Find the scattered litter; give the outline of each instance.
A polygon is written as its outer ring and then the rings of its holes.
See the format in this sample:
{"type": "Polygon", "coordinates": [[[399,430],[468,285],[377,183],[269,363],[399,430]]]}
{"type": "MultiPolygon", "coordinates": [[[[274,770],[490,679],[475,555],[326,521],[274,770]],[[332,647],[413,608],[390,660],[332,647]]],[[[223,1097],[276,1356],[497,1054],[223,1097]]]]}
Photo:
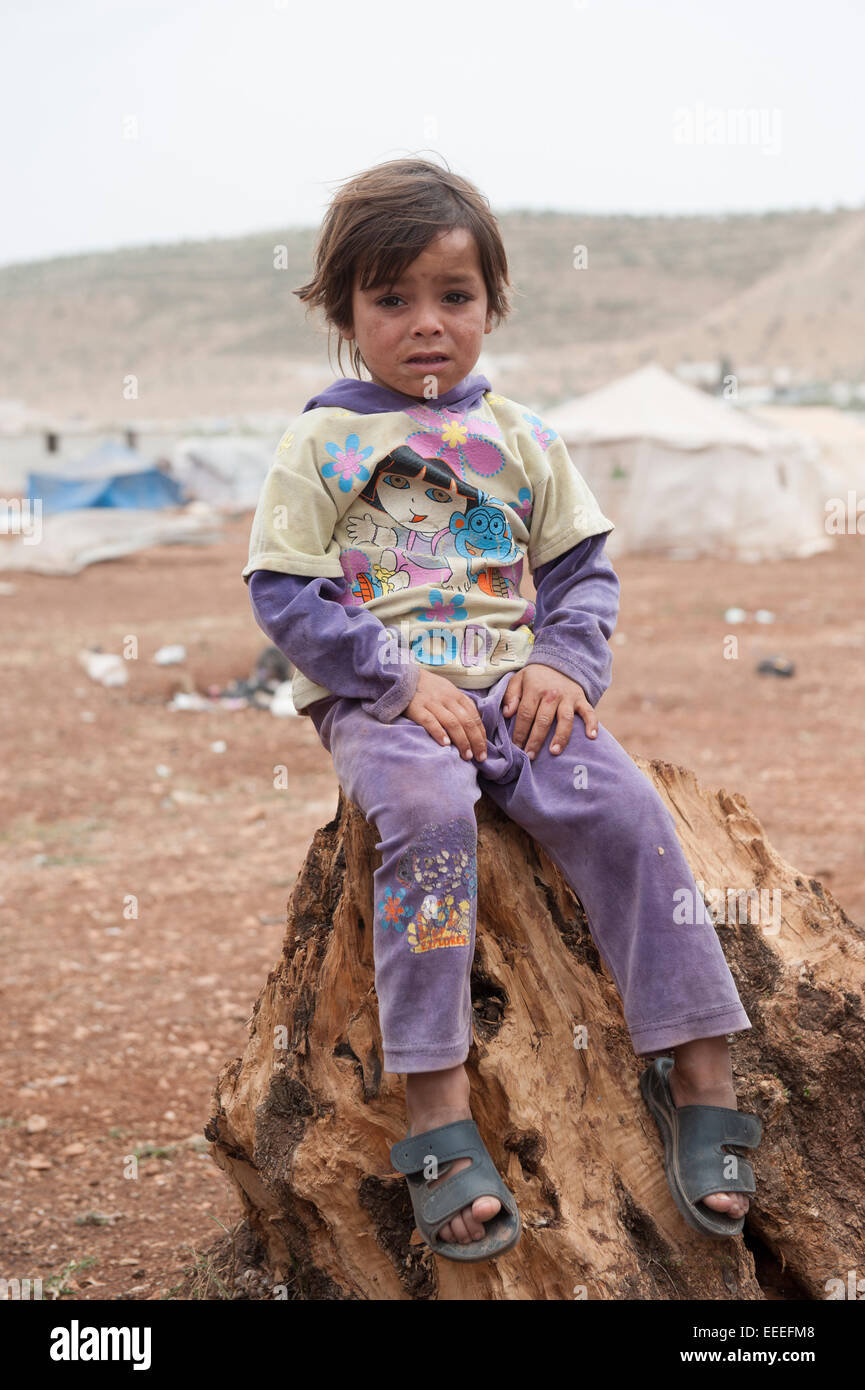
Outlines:
{"type": "Polygon", "coordinates": [[[781,656],[776,656],[760,662],[756,669],[759,674],[768,674],[783,677],[792,677],[795,671],[795,667],[793,662],[781,656]]]}
{"type": "Polygon", "coordinates": [[[165,778],[171,775],[171,769],[162,763],[155,766],[155,771],[158,776],[165,778]]]}
{"type": "MultiPolygon", "coordinates": [[[[255,669],[249,677],[232,681],[226,686],[210,685],[205,693],[194,691],[177,692],[167,705],[168,709],[201,711],[211,709],[239,710],[253,707],[270,710],[277,694],[285,686],[290,687],[290,679],[294,669],[291,663],[277,647],[269,646],[259,654],[255,669]]],[[[297,714],[292,702],[291,707],[276,712],[297,714]]],[[[211,746],[213,751],[225,751],[225,747],[211,746]]]]}
{"type": "Polygon", "coordinates": [[[179,644],[163,646],[156,653],[153,659],[158,664],[165,666],[179,664],[183,663],[186,659],[187,654],[185,646],[179,644]]]}
{"type": "Polygon", "coordinates": [[[166,800],[170,803],[182,806],[206,804],[210,799],[208,795],[185,789],[174,789],[166,800]]]}
{"type": "MultiPolygon", "coordinates": [[[[749,616],[746,610],[737,607],[733,607],[726,610],[724,614],[725,621],[731,624],[736,624],[745,622],[749,616]]],[[[763,624],[772,624],[776,618],[775,612],[765,609],[759,609],[754,612],[753,617],[756,622],[763,624]]]]}
{"type": "Polygon", "coordinates": [[[128,680],[128,668],[122,656],[102,652],[99,648],[80,651],[77,658],[91,679],[107,687],[117,687],[126,684],[128,680]]]}
{"type": "Polygon", "coordinates": [[[218,740],[211,743],[210,748],[213,753],[224,753],[227,749],[227,743],[223,740],[218,740]]]}
{"type": "Polygon", "coordinates": [[[200,711],[212,708],[215,703],[197,692],[191,692],[177,691],[166,707],[173,710],[200,711]]]}

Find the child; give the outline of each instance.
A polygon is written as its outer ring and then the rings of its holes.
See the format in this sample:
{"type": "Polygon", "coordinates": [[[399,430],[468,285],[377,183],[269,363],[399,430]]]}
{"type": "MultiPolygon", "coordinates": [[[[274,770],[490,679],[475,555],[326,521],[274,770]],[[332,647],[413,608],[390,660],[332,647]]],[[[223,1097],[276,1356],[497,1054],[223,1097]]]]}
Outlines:
{"type": "Polygon", "coordinates": [[[594,709],[609,683],[620,583],[603,549],[612,528],[557,436],[529,409],[494,393],[487,378],[473,374],[486,334],[509,312],[507,257],[489,204],[471,183],[425,160],[401,158],[350,179],[330,204],[316,247],[314,278],[295,293],[326,316],[364,380],[343,377],[312,399],[286,432],[259,498],[244,575],[258,624],[296,666],[292,694],[298,711],[311,717],[346,794],[377,827],[382,864],[375,874],[374,958],[385,1070],[405,1074],[410,1134],[390,1151],[394,1164],[407,1175],[418,1227],[436,1252],[452,1259],[483,1260],[512,1247],[520,1236],[520,1216],[471,1118],[465,1062],[472,1039],[470,985],[477,907],[475,804],[483,790],[550,855],[584,905],[595,943],[614,976],[636,1053],[676,1052],[645,1070],[640,1086],[664,1136],[667,1179],[684,1218],[708,1235],[738,1234],[755,1185],[749,1163],[722,1153],[721,1144],[757,1145],[760,1121],[737,1113],[726,1034],[751,1027],[664,805],[653,786],[598,720],[594,709]],[[698,906],[697,925],[676,925],[674,893],[687,889],[698,906]],[[535,604],[519,594],[525,556],[537,587],[535,604]],[[577,788],[573,759],[587,771],[577,788]]]}

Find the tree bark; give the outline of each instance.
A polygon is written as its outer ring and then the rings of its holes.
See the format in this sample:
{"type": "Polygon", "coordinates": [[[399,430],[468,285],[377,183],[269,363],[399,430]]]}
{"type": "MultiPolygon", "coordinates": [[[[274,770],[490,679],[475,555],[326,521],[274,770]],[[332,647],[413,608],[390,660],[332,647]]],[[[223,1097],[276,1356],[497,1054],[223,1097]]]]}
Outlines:
{"type": "Polygon", "coordinates": [[[484,796],[476,805],[479,838],[477,940],[472,982],[475,1036],[467,1063],[474,1115],[495,1163],[520,1205],[524,1235],[515,1249],[491,1263],[461,1264],[435,1257],[416,1235],[406,1181],[390,1167],[389,1147],[406,1133],[403,1078],[383,1072],[373,973],[373,885],[377,832],[341,792],[336,817],[316,834],[291,895],[283,953],[255,1005],[244,1055],[225,1064],[217,1080],[214,1115],[206,1129],[214,1159],[235,1183],[273,1295],[307,1299],[827,1299],[827,1280],[865,1276],[863,1109],[865,1105],[865,935],[817,880],[806,880],[773,850],[743,796],[703,789],[690,770],[633,757],[667,803],[698,886],[779,891],[782,919],[777,935],[765,919],[715,923],[753,1029],[732,1039],[738,1105],[763,1119],[763,1143],[749,1154],[758,1181],[743,1239],[711,1240],[688,1227],[673,1204],[663,1172],[661,1138],[637,1088],[643,1061],[633,1054],[616,989],[593,944],[580,903],[544,852],[484,796]],[[587,1028],[588,1048],[575,1047],[575,1024],[587,1028]]]}

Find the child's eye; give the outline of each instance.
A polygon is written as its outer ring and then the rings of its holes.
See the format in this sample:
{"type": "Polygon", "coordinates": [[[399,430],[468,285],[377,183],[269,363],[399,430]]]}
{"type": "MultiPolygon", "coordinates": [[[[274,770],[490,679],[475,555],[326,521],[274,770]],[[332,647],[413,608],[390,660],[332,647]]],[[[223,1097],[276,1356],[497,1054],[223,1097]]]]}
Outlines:
{"type": "Polygon", "coordinates": [[[394,302],[402,302],[399,296],[395,295],[386,295],[376,301],[376,307],[390,307],[390,304],[394,302]]]}
{"type": "Polygon", "coordinates": [[[469,300],[470,296],[462,292],[449,292],[445,297],[445,299],[450,300],[456,299],[462,302],[466,302],[469,300]]]}

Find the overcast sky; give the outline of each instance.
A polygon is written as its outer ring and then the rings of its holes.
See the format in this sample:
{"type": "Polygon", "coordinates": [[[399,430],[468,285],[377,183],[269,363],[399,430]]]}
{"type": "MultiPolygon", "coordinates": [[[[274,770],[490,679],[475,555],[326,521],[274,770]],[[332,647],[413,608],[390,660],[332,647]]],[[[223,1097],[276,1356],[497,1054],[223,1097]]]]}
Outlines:
{"type": "Polygon", "coordinates": [[[437,153],[480,185],[495,206],[645,213],[865,205],[865,0],[655,0],[364,0],[0,0],[0,131],[4,212],[0,222],[0,264],[70,253],[316,223],[334,182],[380,160],[416,152],[437,153]]]}

